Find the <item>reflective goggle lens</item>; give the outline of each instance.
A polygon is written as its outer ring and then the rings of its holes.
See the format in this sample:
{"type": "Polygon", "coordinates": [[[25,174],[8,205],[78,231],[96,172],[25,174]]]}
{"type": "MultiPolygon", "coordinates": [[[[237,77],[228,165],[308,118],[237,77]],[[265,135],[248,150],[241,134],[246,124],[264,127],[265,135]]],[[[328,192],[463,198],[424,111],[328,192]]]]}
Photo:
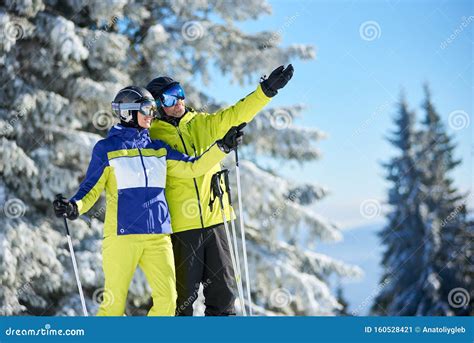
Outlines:
{"type": "Polygon", "coordinates": [[[157,111],[157,107],[155,103],[155,102],[147,100],[147,101],[142,102],[140,105],[140,111],[143,115],[150,116],[156,116],[157,111]]]}
{"type": "Polygon", "coordinates": [[[154,101],[148,100],[146,100],[140,103],[112,103],[112,109],[116,114],[120,115],[121,111],[132,110],[136,110],[143,114],[143,115],[150,116],[156,116],[158,111],[157,110],[157,106],[154,101]]]}
{"type": "Polygon", "coordinates": [[[179,99],[185,99],[185,94],[183,88],[178,84],[176,84],[171,87],[164,92],[161,97],[161,105],[165,107],[171,107],[175,105],[179,99]]]}

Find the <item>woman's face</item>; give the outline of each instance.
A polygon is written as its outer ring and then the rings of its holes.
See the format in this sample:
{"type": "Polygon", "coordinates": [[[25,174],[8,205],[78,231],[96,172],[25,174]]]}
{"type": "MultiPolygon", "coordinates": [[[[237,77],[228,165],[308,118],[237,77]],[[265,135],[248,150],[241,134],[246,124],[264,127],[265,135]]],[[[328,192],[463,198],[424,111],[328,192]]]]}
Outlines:
{"type": "Polygon", "coordinates": [[[185,103],[183,99],[179,99],[175,105],[170,107],[163,107],[164,112],[169,116],[179,118],[183,116],[185,112],[185,103]]]}
{"type": "Polygon", "coordinates": [[[139,110],[137,115],[138,123],[138,124],[141,128],[148,129],[151,127],[151,123],[153,119],[153,116],[147,116],[143,115],[139,110]]]}

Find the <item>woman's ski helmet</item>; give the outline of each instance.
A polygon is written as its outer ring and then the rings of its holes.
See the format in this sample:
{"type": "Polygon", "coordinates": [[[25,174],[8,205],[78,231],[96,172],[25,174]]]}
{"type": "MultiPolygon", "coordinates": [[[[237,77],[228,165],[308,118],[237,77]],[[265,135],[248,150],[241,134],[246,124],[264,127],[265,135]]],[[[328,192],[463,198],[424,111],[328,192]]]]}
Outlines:
{"type": "Polygon", "coordinates": [[[137,115],[138,111],[147,116],[156,116],[157,112],[157,108],[155,100],[149,91],[145,88],[134,86],[129,86],[119,91],[112,103],[112,110],[120,119],[122,126],[139,127],[137,115]]]}

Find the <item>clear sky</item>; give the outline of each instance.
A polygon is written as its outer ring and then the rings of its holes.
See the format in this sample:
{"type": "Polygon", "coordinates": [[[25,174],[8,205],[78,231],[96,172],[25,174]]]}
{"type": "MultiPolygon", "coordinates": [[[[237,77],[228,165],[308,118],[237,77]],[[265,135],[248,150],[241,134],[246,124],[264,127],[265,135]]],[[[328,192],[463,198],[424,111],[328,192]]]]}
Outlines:
{"type": "MultiPolygon", "coordinates": [[[[389,159],[395,153],[384,138],[393,127],[392,120],[401,89],[404,89],[411,108],[416,109],[420,118],[424,115],[420,107],[423,99],[422,84],[427,80],[431,86],[434,102],[448,129],[459,145],[455,156],[463,159],[463,163],[453,174],[457,186],[464,191],[472,189],[473,125],[473,40],[474,13],[471,1],[280,1],[270,1],[274,13],[258,20],[245,22],[237,25],[247,32],[266,30],[282,31],[283,47],[295,43],[312,44],[316,49],[316,59],[311,61],[292,61],[295,67],[295,75],[291,82],[273,101],[274,105],[306,104],[308,108],[294,124],[316,127],[328,133],[328,138],[318,145],[324,154],[321,160],[306,164],[299,170],[284,170],[284,174],[290,178],[318,183],[327,187],[332,194],[315,206],[316,211],[346,228],[383,221],[383,215],[367,218],[360,214],[360,205],[369,198],[384,203],[388,186],[384,178],[384,170],[379,163],[389,159]],[[451,117],[454,124],[449,123],[449,114],[457,110],[451,117]],[[470,124],[462,124],[469,120],[470,124]]],[[[229,78],[217,77],[206,91],[217,99],[231,103],[248,93],[253,86],[230,85],[229,78]]]]}

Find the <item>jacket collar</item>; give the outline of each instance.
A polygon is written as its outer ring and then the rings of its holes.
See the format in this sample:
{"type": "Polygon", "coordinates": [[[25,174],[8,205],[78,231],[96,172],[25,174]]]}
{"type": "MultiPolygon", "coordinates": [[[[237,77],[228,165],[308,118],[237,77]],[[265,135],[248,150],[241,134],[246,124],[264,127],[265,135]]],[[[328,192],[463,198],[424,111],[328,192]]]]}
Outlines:
{"type": "Polygon", "coordinates": [[[120,124],[116,124],[109,130],[108,137],[116,136],[121,138],[124,140],[145,140],[149,139],[149,130],[147,129],[141,129],[129,127],[126,127],[120,124]]]}
{"type": "Polygon", "coordinates": [[[193,108],[187,107],[186,106],[186,111],[184,115],[180,118],[176,125],[168,120],[162,119],[158,119],[152,122],[152,127],[157,127],[161,129],[171,129],[175,130],[175,128],[179,126],[184,125],[190,121],[196,114],[196,113],[193,108]]]}

